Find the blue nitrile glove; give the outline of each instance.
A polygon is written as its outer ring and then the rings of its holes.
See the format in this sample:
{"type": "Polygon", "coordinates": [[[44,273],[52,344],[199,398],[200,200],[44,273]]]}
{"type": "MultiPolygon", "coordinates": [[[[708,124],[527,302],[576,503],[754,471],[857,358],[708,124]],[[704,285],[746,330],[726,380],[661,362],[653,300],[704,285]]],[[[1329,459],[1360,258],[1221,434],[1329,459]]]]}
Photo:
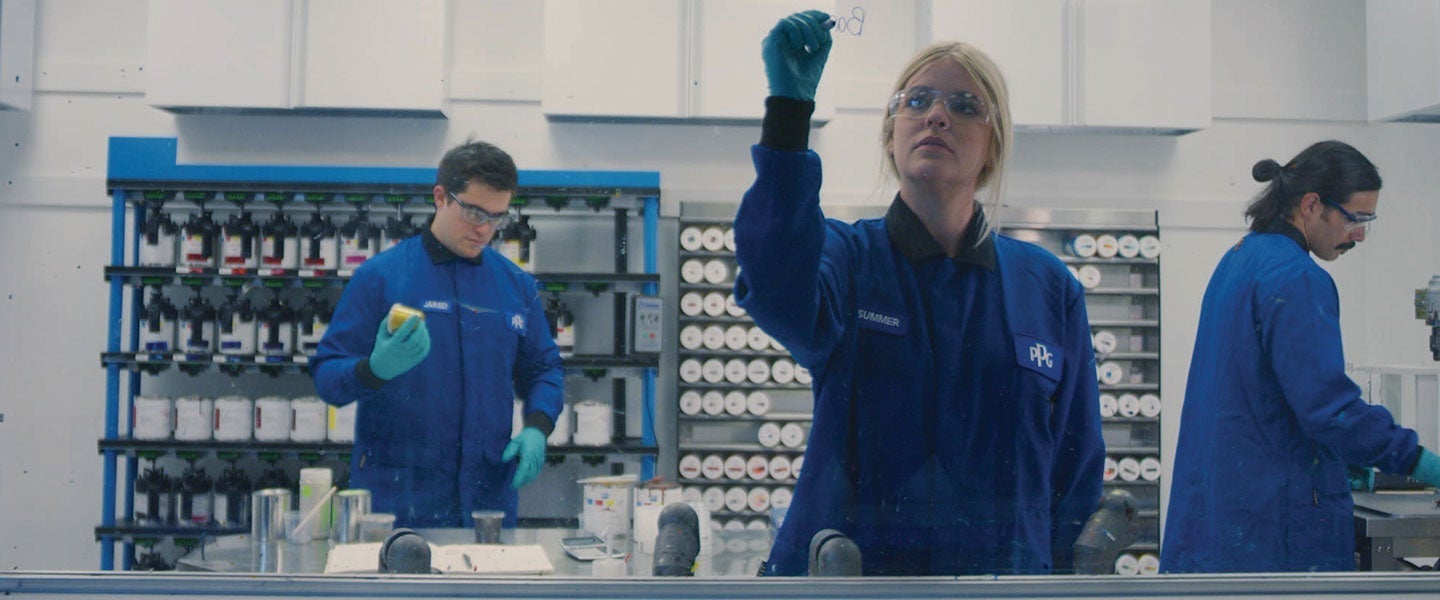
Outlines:
{"type": "Polygon", "coordinates": [[[517,490],[533,481],[538,474],[544,462],[546,451],[546,439],[539,429],[532,427],[525,427],[509,443],[504,450],[501,461],[508,462],[515,458],[518,453],[519,459],[516,471],[512,481],[511,488],[517,490]]]}
{"type": "Polygon", "coordinates": [[[1440,456],[1426,449],[1422,448],[1420,458],[1414,469],[1410,474],[1411,478],[1422,482],[1433,487],[1440,488],[1440,456]]]}
{"type": "Polygon", "coordinates": [[[832,44],[831,28],[824,25],[830,16],[820,10],[808,10],[782,18],[762,41],[762,54],[770,95],[813,102],[819,81],[832,44]]]}
{"type": "Polygon", "coordinates": [[[382,318],[376,338],[375,346],[369,358],[368,364],[371,371],[376,377],[388,381],[411,369],[425,358],[430,348],[430,339],[423,319],[412,316],[405,321],[393,334],[388,331],[387,322],[388,318],[382,318]]]}
{"type": "Polygon", "coordinates": [[[1375,470],[1370,468],[1351,465],[1347,465],[1347,479],[1351,491],[1374,492],[1375,470]]]}

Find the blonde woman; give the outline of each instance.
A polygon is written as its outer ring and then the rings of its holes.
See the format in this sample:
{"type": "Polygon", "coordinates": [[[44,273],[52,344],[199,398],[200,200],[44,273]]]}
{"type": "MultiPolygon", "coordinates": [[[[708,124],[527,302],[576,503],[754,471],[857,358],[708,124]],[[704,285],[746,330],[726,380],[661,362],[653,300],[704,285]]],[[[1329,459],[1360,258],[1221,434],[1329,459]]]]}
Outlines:
{"type": "Polygon", "coordinates": [[[817,86],[831,45],[827,16],[817,10],[782,18],[761,45],[770,91],[760,144],[751,148],[757,179],[745,195],[734,223],[740,272],[734,291],[742,307],[814,374],[814,418],[804,468],[764,573],[775,575],[804,575],[811,536],[827,528],[839,530],[856,542],[867,576],[1045,573],[1070,570],[1072,544],[1100,497],[1104,454],[1094,361],[1082,288],[1056,257],[1036,246],[996,234],[992,227],[1012,128],[1003,77],[987,55],[963,42],[934,45],[915,56],[897,80],[882,126],[882,145],[901,189],[883,218],[847,223],[825,219],[820,206],[821,160],[808,146],[808,125],[817,86]],[[976,198],[982,189],[989,190],[989,210],[976,198]]]}

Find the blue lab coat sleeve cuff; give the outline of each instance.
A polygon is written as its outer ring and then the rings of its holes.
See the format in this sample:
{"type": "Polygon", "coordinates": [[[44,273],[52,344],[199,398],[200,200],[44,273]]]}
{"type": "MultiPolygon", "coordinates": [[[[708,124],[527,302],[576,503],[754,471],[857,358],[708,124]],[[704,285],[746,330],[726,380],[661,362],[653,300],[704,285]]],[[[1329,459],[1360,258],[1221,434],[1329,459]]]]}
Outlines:
{"type": "Polygon", "coordinates": [[[527,427],[533,427],[539,430],[544,436],[548,438],[554,429],[554,423],[545,415],[538,411],[533,411],[525,414],[524,419],[524,425],[527,427]]]}
{"type": "Polygon", "coordinates": [[[803,151],[808,149],[808,137],[810,126],[810,120],[815,108],[815,102],[777,96],[769,96],[765,102],[766,109],[762,124],[762,133],[760,145],[773,150],[782,151],[803,151]]]}
{"type": "Polygon", "coordinates": [[[355,374],[358,380],[365,386],[371,389],[380,389],[387,381],[376,376],[369,367],[368,356],[357,361],[355,369],[355,374]]]}

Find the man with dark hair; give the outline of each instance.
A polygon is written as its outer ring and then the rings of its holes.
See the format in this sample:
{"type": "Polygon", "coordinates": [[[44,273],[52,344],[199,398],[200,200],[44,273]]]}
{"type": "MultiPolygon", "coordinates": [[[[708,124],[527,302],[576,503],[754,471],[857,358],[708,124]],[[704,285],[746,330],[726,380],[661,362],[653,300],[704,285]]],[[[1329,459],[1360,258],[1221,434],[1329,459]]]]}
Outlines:
{"type": "Polygon", "coordinates": [[[435,212],[426,230],[363,263],[347,285],[310,369],[318,392],[325,401],[337,406],[358,402],[349,487],[371,490],[374,511],[395,513],[398,527],[469,527],[471,510],[505,510],[507,526],[514,527],[518,489],[535,478],[544,462],[546,440],[562,405],[563,372],[558,349],[551,337],[534,279],[488,245],[510,217],[509,206],[519,178],[514,162],[506,152],[485,142],[468,142],[447,152],[439,165],[433,196],[435,212]],[[513,398],[524,398],[524,429],[511,440],[513,398]],[[389,310],[398,303],[421,311],[392,327],[389,310]]]}
{"type": "Polygon", "coordinates": [[[1206,289],[1186,390],[1165,528],[1162,572],[1354,571],[1351,485],[1366,488],[1375,468],[1440,486],[1440,457],[1418,445],[1415,431],[1398,426],[1385,408],[1364,403],[1357,386],[1345,373],[1338,314],[1338,295],[1332,278],[1309,255],[1331,262],[1365,239],[1367,224],[1375,219],[1381,180],[1374,166],[1358,150],[1340,141],[1315,143],[1283,166],[1271,159],[1261,160],[1251,171],[1257,181],[1271,183],[1246,210],[1253,230],[1224,254],[1206,289]],[[1355,474],[1347,485],[1347,464],[1355,474]]]}

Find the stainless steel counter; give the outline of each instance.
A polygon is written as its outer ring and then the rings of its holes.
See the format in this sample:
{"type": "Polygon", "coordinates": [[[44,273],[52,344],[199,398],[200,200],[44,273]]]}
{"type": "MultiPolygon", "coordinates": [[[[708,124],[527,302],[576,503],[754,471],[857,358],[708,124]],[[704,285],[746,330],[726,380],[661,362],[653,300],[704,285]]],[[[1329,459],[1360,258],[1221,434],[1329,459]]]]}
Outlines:
{"type": "MultiPolygon", "coordinates": [[[[176,570],[238,573],[323,574],[331,544],[323,540],[301,545],[285,542],[254,544],[248,534],[221,537],[203,545],[177,561],[176,570]]],[[[709,577],[755,577],[761,562],[768,556],[770,540],[767,531],[713,531],[708,550],[699,556],[696,576],[709,577]]],[[[553,577],[592,577],[592,563],[572,559],[560,546],[560,538],[582,534],[578,530],[565,528],[521,528],[502,530],[502,544],[535,544],[540,546],[555,569],[553,577]]],[[[437,545],[474,543],[473,529],[416,529],[430,542],[437,545]]],[[[627,576],[650,576],[653,556],[630,549],[625,571],[627,576]]]]}
{"type": "Polygon", "coordinates": [[[1440,495],[1428,492],[1413,492],[1395,493],[1354,493],[1354,516],[1356,543],[1360,558],[1360,571],[1390,571],[1412,569],[1413,564],[1400,560],[1409,557],[1438,557],[1440,552],[1440,495]]]}

